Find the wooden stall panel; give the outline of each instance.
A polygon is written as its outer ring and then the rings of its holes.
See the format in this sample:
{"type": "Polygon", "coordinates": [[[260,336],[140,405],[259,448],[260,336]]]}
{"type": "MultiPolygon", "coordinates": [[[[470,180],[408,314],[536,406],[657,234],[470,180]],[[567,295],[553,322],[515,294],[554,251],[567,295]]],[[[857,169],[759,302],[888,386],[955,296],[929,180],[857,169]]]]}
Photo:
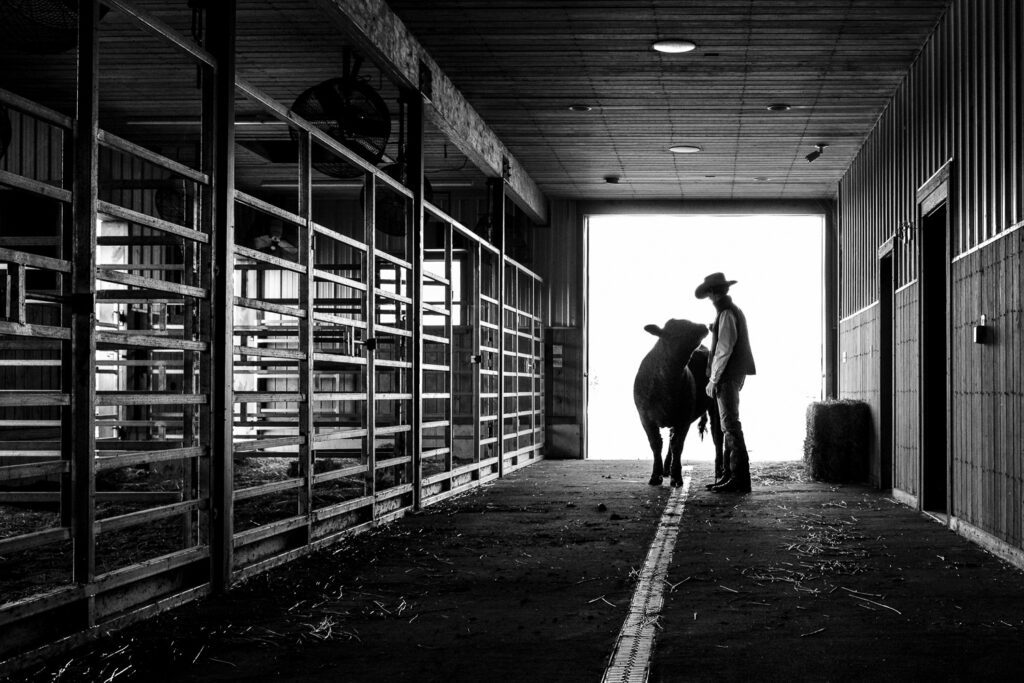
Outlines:
{"type": "Polygon", "coordinates": [[[543,358],[542,319],[535,307],[539,300],[535,290],[543,285],[539,278],[515,261],[505,260],[504,346],[503,443],[506,472],[528,464],[537,458],[543,445],[543,432],[539,417],[543,410],[543,399],[538,380],[543,374],[543,358]]]}
{"type": "Polygon", "coordinates": [[[372,398],[374,415],[375,493],[378,518],[404,510],[412,505],[414,453],[413,428],[413,357],[415,338],[413,307],[414,295],[412,230],[411,225],[412,207],[411,196],[387,184],[375,187],[375,229],[373,309],[374,325],[374,392],[372,398]]]}
{"type": "Polygon", "coordinates": [[[500,436],[503,430],[499,420],[501,390],[499,373],[502,360],[499,356],[502,318],[500,307],[499,274],[500,258],[496,251],[486,245],[482,245],[479,272],[480,276],[479,353],[481,357],[479,373],[480,391],[480,436],[478,444],[480,451],[479,461],[484,474],[498,474],[498,459],[501,455],[500,436]],[[492,470],[487,473],[487,466],[492,470]]]}
{"type": "Polygon", "coordinates": [[[479,242],[463,231],[456,230],[453,234],[451,294],[452,298],[452,330],[453,432],[452,436],[453,468],[458,469],[469,467],[476,474],[475,468],[480,456],[477,441],[479,437],[480,389],[480,379],[481,357],[479,349],[479,327],[477,320],[480,312],[479,291],[479,280],[480,247],[479,242]]]}
{"type": "Polygon", "coordinates": [[[893,487],[913,496],[919,495],[920,458],[919,439],[919,315],[918,289],[916,281],[897,290],[894,296],[894,315],[893,334],[894,338],[893,439],[893,487]]]}
{"type": "MultiPolygon", "coordinates": [[[[0,89],[0,117],[12,127],[10,145],[0,149],[0,521],[0,591],[5,608],[0,608],[0,629],[8,629],[10,604],[69,585],[73,575],[70,537],[69,436],[61,430],[70,418],[70,388],[67,375],[71,360],[66,355],[71,333],[68,297],[71,291],[70,200],[64,165],[71,139],[70,120],[0,89]]],[[[19,641],[12,628],[10,647],[19,641]]],[[[8,643],[0,648],[0,657],[8,651],[8,643]]]]}
{"type": "Polygon", "coordinates": [[[301,507],[305,467],[298,447],[305,444],[306,434],[301,433],[299,415],[302,406],[307,405],[310,397],[300,390],[300,365],[307,361],[308,353],[300,334],[300,322],[307,319],[308,311],[299,306],[299,289],[308,269],[303,252],[297,247],[309,229],[304,219],[273,204],[239,191],[236,195],[236,222],[240,225],[263,225],[268,233],[253,242],[243,233],[236,233],[234,273],[234,361],[233,376],[234,408],[234,505],[233,509],[236,568],[240,570],[269,556],[303,545],[307,540],[307,519],[301,507]]]}
{"type": "Polygon", "coordinates": [[[454,459],[453,439],[454,433],[453,343],[455,290],[462,277],[461,265],[454,261],[452,243],[454,229],[451,222],[434,212],[428,212],[424,227],[424,253],[421,314],[423,322],[422,381],[422,409],[421,463],[423,482],[423,499],[433,494],[452,490],[454,459]]]}
{"type": "Polygon", "coordinates": [[[865,454],[874,469],[869,474],[878,482],[878,431],[880,398],[877,377],[879,366],[878,321],[879,307],[875,305],[840,322],[840,398],[861,400],[869,405],[872,417],[871,423],[872,433],[869,437],[870,452],[865,454]]]}
{"type": "MultiPolygon", "coordinates": [[[[372,307],[369,291],[373,287],[364,220],[365,191],[359,187],[357,192],[342,198],[332,196],[325,191],[313,194],[315,285],[312,301],[315,351],[313,371],[315,414],[314,473],[312,491],[313,537],[317,539],[371,522],[373,515],[373,463],[369,446],[372,423],[370,404],[372,352],[367,348],[372,307]]],[[[317,153],[324,159],[328,158],[325,150],[317,153]]]]}
{"type": "MultiPolygon", "coordinates": [[[[122,615],[125,610],[203,584],[208,541],[204,521],[208,511],[208,442],[201,419],[210,397],[202,378],[209,370],[210,344],[207,323],[211,293],[211,232],[202,207],[211,182],[203,166],[201,127],[204,109],[203,61],[137,21],[131,12],[112,10],[100,21],[100,60],[105,65],[144,62],[134,79],[115,78],[111,69],[99,71],[98,187],[95,262],[95,520],[96,617],[100,620],[122,615]],[[139,88],[156,94],[129,114],[116,104],[139,88]]],[[[181,8],[167,15],[188,16],[181,8]]]]}

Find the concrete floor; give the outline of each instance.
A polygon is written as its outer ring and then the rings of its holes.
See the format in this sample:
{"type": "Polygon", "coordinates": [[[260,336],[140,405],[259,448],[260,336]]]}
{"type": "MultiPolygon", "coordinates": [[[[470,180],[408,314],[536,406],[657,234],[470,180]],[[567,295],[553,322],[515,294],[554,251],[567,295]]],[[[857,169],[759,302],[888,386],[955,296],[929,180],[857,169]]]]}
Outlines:
{"type": "MultiPolygon", "coordinates": [[[[190,604],[30,670],[17,680],[560,681],[601,681],[670,489],[648,487],[648,461],[543,461],[494,484],[250,580],[227,595],[190,604]]],[[[1024,575],[929,519],[868,488],[805,482],[798,463],[753,463],[754,492],[744,497],[706,493],[711,464],[697,461],[664,588],[665,599],[650,665],[650,680],[1016,680],[1024,669],[1024,575]]]]}

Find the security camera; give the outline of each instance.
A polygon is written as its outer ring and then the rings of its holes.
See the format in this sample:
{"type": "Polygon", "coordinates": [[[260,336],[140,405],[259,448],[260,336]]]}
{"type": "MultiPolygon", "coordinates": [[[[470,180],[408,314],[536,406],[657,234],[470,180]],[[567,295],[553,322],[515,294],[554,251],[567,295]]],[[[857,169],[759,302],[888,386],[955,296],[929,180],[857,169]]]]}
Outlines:
{"type": "Polygon", "coordinates": [[[805,158],[807,161],[809,163],[814,161],[821,156],[824,150],[828,145],[827,143],[820,143],[815,146],[816,150],[808,154],[805,158]]]}

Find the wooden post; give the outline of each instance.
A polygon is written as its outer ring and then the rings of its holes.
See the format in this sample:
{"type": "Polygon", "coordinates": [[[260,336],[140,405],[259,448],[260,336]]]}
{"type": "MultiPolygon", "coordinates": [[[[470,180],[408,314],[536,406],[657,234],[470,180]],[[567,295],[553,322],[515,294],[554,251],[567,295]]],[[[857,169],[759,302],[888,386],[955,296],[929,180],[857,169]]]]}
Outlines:
{"type": "Polygon", "coordinates": [[[412,400],[412,445],[414,497],[414,509],[421,509],[422,490],[423,380],[424,321],[423,310],[424,235],[423,180],[424,97],[419,91],[407,90],[402,94],[407,102],[408,119],[407,172],[407,181],[413,193],[412,247],[410,258],[412,265],[413,339],[412,400]]]}
{"type": "Polygon", "coordinates": [[[487,181],[490,192],[491,220],[492,228],[498,249],[498,315],[498,368],[497,453],[498,457],[499,477],[503,477],[505,472],[504,460],[505,436],[505,380],[506,376],[505,365],[506,338],[505,333],[506,324],[505,307],[506,302],[505,281],[506,238],[505,203],[505,183],[503,178],[492,178],[487,181]]]}
{"type": "Polygon", "coordinates": [[[211,585],[214,591],[225,591],[230,584],[233,565],[233,337],[234,197],[235,5],[235,0],[222,0],[208,6],[208,46],[215,57],[217,64],[212,82],[205,93],[204,142],[211,156],[213,270],[212,274],[210,343],[211,347],[210,443],[211,585]]]}
{"type": "Polygon", "coordinates": [[[311,138],[308,132],[302,131],[298,138],[298,213],[305,222],[298,229],[298,260],[306,269],[305,273],[299,275],[298,308],[307,314],[298,319],[298,347],[303,356],[298,365],[300,401],[298,411],[298,433],[302,440],[298,446],[298,475],[304,480],[299,495],[298,514],[307,516],[307,543],[312,539],[313,480],[315,471],[314,378],[314,299],[315,295],[314,272],[314,238],[312,222],[311,138]]]}
{"type": "MultiPolygon", "coordinates": [[[[72,352],[72,385],[71,389],[73,458],[71,475],[73,492],[72,499],[73,579],[79,585],[91,583],[95,576],[95,401],[96,381],[95,364],[96,350],[95,283],[98,181],[98,140],[99,1],[80,2],[79,22],[78,95],[75,136],[75,160],[72,203],[74,226],[73,249],[72,352]]],[[[85,605],[87,626],[95,626],[94,597],[89,596],[85,605]]]]}

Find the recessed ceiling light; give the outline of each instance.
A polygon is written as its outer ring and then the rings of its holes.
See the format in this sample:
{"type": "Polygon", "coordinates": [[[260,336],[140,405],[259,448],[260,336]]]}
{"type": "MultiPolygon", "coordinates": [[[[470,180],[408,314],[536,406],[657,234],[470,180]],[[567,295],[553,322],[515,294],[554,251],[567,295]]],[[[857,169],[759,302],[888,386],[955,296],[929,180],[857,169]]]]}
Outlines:
{"type": "Polygon", "coordinates": [[[698,153],[703,151],[701,146],[685,144],[683,145],[676,145],[669,148],[669,151],[673,153],[679,154],[698,153]]]}
{"type": "Polygon", "coordinates": [[[682,53],[691,51],[696,48],[696,44],[688,40],[672,39],[658,40],[652,44],[652,48],[656,51],[667,53],[682,53]]]}
{"type": "Polygon", "coordinates": [[[584,104],[573,104],[568,107],[569,111],[578,112],[588,112],[592,110],[591,106],[584,104]]]}
{"type": "Polygon", "coordinates": [[[767,106],[766,108],[768,111],[779,112],[788,111],[791,109],[791,105],[784,103],[774,103],[767,106]]]}

